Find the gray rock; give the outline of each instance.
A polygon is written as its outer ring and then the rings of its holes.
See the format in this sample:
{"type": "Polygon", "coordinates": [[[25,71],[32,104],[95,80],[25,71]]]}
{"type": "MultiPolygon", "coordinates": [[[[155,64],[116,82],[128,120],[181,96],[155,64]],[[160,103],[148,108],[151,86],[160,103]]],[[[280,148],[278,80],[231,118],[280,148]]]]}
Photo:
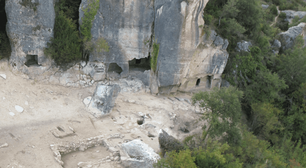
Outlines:
{"type": "Polygon", "coordinates": [[[263,9],[265,9],[269,8],[269,5],[261,4],[263,5],[261,5],[263,9]]]}
{"type": "Polygon", "coordinates": [[[223,79],[222,80],[221,87],[227,87],[231,86],[229,82],[227,80],[223,79]]]}
{"type": "Polygon", "coordinates": [[[95,117],[99,117],[104,115],[110,113],[115,104],[115,101],[120,91],[120,87],[116,84],[109,85],[105,85],[99,84],[97,86],[91,101],[88,108],[89,108],[91,112],[95,117]]]}
{"type": "Polygon", "coordinates": [[[5,2],[5,9],[7,16],[8,21],[6,27],[7,34],[9,38],[11,45],[12,52],[10,58],[11,64],[15,65],[19,69],[24,65],[27,60],[27,55],[34,55],[38,56],[35,58],[39,65],[43,65],[46,66],[50,64],[48,60],[43,51],[47,43],[53,35],[55,16],[54,5],[54,1],[30,1],[10,0],[5,2]]]}
{"type": "Polygon", "coordinates": [[[86,97],[83,101],[84,104],[87,108],[90,103],[92,98],[91,96],[90,96],[88,97],[86,97]]]}
{"type": "Polygon", "coordinates": [[[219,36],[217,36],[214,42],[215,45],[218,46],[223,46],[224,45],[224,41],[223,38],[222,38],[219,36]]]}
{"type": "Polygon", "coordinates": [[[22,113],[24,110],[21,106],[15,105],[15,110],[20,113],[22,113]]]}
{"type": "Polygon", "coordinates": [[[3,148],[5,148],[9,146],[8,143],[5,143],[0,145],[0,149],[3,148]]]}
{"type": "Polygon", "coordinates": [[[163,151],[164,154],[166,150],[168,152],[175,150],[175,151],[179,151],[183,149],[184,149],[184,145],[176,139],[163,130],[159,133],[159,141],[160,147],[163,151]]]}
{"type": "Polygon", "coordinates": [[[252,44],[250,43],[252,42],[242,41],[240,42],[238,42],[237,45],[236,50],[239,52],[243,51],[248,52],[250,51],[249,48],[252,44]]]}
{"type": "MultiPolygon", "coordinates": [[[[129,60],[144,58],[149,57],[150,44],[152,33],[152,27],[154,19],[154,14],[153,3],[149,0],[132,0],[118,1],[100,0],[100,8],[93,22],[92,31],[91,29],[93,40],[96,40],[101,37],[105,39],[109,46],[109,52],[95,52],[89,56],[89,62],[97,61],[106,63],[108,70],[108,65],[111,63],[117,63],[121,67],[123,71],[121,75],[126,76],[129,72],[129,60]]],[[[82,0],[79,11],[80,24],[82,24],[82,18],[84,15],[82,8],[85,8],[88,4],[88,0],[82,0]]]]}
{"type": "MultiPolygon", "coordinates": [[[[301,35],[304,31],[305,30],[303,30],[306,24],[304,23],[300,23],[299,25],[291,27],[285,32],[280,33],[279,35],[279,39],[281,43],[282,49],[285,50],[293,47],[294,46],[294,42],[297,36],[301,35]]],[[[304,39],[305,41],[305,36],[304,39]]]]}
{"type": "Polygon", "coordinates": [[[287,10],[283,10],[285,11],[281,11],[281,12],[286,14],[286,18],[285,21],[289,21],[287,22],[291,23],[294,17],[297,16],[301,19],[305,16],[306,16],[306,11],[299,11],[287,10]]]}
{"type": "Polygon", "coordinates": [[[276,39],[277,40],[274,40],[272,47],[275,48],[276,48],[280,49],[281,47],[281,42],[280,41],[276,39]]]}
{"type": "Polygon", "coordinates": [[[121,147],[122,148],[124,152],[126,152],[129,157],[130,158],[123,158],[122,156],[121,160],[124,167],[131,168],[153,168],[153,164],[157,162],[160,158],[160,156],[154,152],[154,150],[146,144],[141,141],[138,139],[125,143],[122,144],[121,147]]]}
{"type": "Polygon", "coordinates": [[[6,75],[4,74],[0,74],[0,77],[4,79],[6,79],[6,75]]]}

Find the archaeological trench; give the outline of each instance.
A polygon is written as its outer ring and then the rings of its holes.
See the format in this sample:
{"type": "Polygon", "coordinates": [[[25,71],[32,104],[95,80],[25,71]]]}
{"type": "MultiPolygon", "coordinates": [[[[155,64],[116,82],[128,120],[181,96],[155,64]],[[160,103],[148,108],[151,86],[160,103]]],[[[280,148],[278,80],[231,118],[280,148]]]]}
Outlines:
{"type": "MultiPolygon", "coordinates": [[[[203,31],[203,10],[209,0],[100,0],[98,10],[92,23],[91,33],[93,42],[100,38],[105,39],[109,47],[109,51],[91,52],[87,59],[75,63],[67,68],[62,68],[56,65],[52,59],[44,54],[44,50],[54,34],[55,6],[58,0],[0,0],[0,30],[10,42],[5,53],[9,56],[0,61],[0,80],[1,86],[0,99],[0,168],[27,168],[94,167],[98,168],[117,167],[127,167],[136,168],[151,167],[160,158],[159,154],[160,150],[158,139],[159,134],[168,134],[178,139],[182,139],[198,129],[191,122],[202,113],[200,109],[192,105],[190,99],[193,92],[200,91],[207,91],[214,87],[222,87],[223,83],[221,77],[227,63],[229,55],[227,49],[229,42],[212,30],[208,37],[203,31]],[[151,67],[151,59],[154,45],[158,46],[156,67],[151,67]]],[[[76,17],[81,25],[84,15],[84,9],[92,2],[88,0],[79,0],[79,10],[76,17]]],[[[237,47],[247,51],[249,46],[248,42],[239,42],[237,47]]]]}

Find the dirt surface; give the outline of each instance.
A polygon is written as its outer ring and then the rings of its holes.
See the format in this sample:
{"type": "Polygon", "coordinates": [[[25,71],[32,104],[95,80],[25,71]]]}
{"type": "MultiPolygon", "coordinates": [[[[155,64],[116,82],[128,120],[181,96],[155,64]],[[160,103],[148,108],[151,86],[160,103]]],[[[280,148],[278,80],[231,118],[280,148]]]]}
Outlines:
{"type": "MultiPolygon", "coordinates": [[[[65,142],[76,142],[82,139],[102,135],[121,134],[123,138],[112,139],[108,140],[111,146],[118,146],[126,141],[139,138],[149,145],[158,153],[159,149],[158,137],[149,137],[147,128],[154,125],[153,134],[157,135],[157,133],[161,128],[180,139],[189,134],[179,131],[179,123],[173,122],[175,118],[184,118],[193,121],[199,115],[194,112],[194,108],[186,101],[164,96],[154,96],[143,91],[135,93],[120,93],[116,101],[116,105],[110,114],[102,118],[97,119],[93,117],[83,103],[83,99],[92,95],[95,89],[95,85],[85,88],[75,88],[42,84],[37,81],[26,79],[19,73],[13,73],[11,68],[2,63],[0,66],[0,74],[6,74],[6,79],[0,78],[0,168],[14,167],[29,168],[58,168],[62,167],[55,161],[52,151],[50,149],[50,144],[65,142]],[[74,129],[75,134],[62,138],[57,138],[50,132],[59,126],[69,126],[74,129]],[[141,126],[136,123],[141,113],[146,115],[145,121],[141,126]],[[16,104],[24,109],[21,113],[16,110],[16,104]]],[[[79,154],[76,159],[64,158],[64,160],[73,160],[73,163],[88,161],[84,155],[79,154]]],[[[106,150],[98,150],[103,157],[108,154],[106,150]]],[[[118,165],[113,166],[109,163],[102,167],[118,167],[118,165]]],[[[181,95],[181,97],[190,98],[190,95],[181,95]]]]}

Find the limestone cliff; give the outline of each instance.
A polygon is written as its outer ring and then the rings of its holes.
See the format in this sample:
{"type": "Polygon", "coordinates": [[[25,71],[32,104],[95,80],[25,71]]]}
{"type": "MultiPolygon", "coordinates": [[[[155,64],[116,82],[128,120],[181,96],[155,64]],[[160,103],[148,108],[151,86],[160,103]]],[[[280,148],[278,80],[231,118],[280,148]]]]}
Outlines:
{"type": "MultiPolygon", "coordinates": [[[[187,91],[206,88],[215,85],[214,79],[219,80],[222,73],[227,62],[228,54],[226,50],[228,42],[220,37],[213,31],[209,38],[204,35],[202,26],[204,25],[203,12],[208,0],[179,1],[163,0],[122,0],[118,1],[100,0],[100,7],[93,23],[92,32],[94,39],[102,37],[107,40],[110,47],[110,52],[95,53],[90,56],[89,61],[96,61],[106,63],[106,70],[110,75],[116,68],[110,67],[115,63],[119,66],[117,71],[122,78],[129,75],[140,77],[144,83],[149,83],[153,92],[174,92],[178,90],[187,91]],[[152,55],[152,47],[153,43],[159,44],[159,49],[156,72],[149,73],[144,70],[151,70],[145,66],[152,55]]],[[[83,15],[83,10],[88,4],[88,0],[83,0],[80,9],[80,23],[83,15]]]]}
{"type": "MultiPolygon", "coordinates": [[[[226,50],[229,41],[223,39],[213,31],[204,31],[203,11],[208,1],[208,0],[121,0],[114,1],[107,0],[99,0],[99,9],[95,17],[91,31],[94,42],[100,38],[105,39],[109,47],[109,52],[104,51],[100,52],[95,51],[91,53],[86,66],[81,65],[82,72],[89,75],[95,81],[105,80],[105,78],[110,80],[127,77],[129,76],[139,78],[145,85],[150,86],[152,93],[164,92],[165,93],[174,92],[178,90],[183,91],[201,90],[220,85],[220,80],[228,58],[228,54],[226,50]],[[160,46],[157,59],[156,70],[157,71],[153,72],[150,62],[152,56],[154,43],[160,46]],[[96,68],[87,66],[104,64],[96,68]]],[[[10,39],[12,50],[10,62],[19,69],[29,74],[33,73],[37,74],[38,70],[32,71],[26,66],[28,61],[33,61],[37,63],[41,69],[50,66],[49,62],[43,52],[46,44],[53,35],[54,17],[55,19],[54,6],[54,1],[29,0],[12,0],[6,2],[6,11],[8,16],[7,33],[10,39]]],[[[79,23],[82,24],[82,19],[89,0],[82,0],[79,10],[79,23]]]]}
{"type": "Polygon", "coordinates": [[[43,51],[47,43],[52,36],[53,38],[53,32],[55,16],[54,6],[54,2],[52,1],[30,0],[32,1],[20,0],[11,0],[7,1],[6,0],[5,9],[7,16],[8,21],[6,27],[8,38],[9,36],[12,51],[10,59],[11,64],[19,69],[27,68],[24,65],[26,62],[32,59],[40,65],[47,66],[47,59],[43,51]]]}

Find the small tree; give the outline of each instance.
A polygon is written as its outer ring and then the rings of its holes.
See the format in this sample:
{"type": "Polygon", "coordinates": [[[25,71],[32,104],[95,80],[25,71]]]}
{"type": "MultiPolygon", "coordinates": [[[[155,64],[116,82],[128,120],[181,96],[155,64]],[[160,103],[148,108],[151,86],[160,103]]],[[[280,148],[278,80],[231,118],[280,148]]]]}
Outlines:
{"type": "Polygon", "coordinates": [[[206,111],[204,118],[209,120],[209,126],[206,132],[204,130],[204,141],[208,135],[212,137],[221,136],[226,132],[227,133],[226,137],[229,141],[227,142],[235,142],[239,139],[240,135],[238,131],[238,127],[237,126],[240,120],[242,114],[240,100],[244,94],[233,87],[227,88],[215,88],[210,92],[201,92],[196,94],[192,97],[193,103],[199,102],[201,107],[206,111]]]}

